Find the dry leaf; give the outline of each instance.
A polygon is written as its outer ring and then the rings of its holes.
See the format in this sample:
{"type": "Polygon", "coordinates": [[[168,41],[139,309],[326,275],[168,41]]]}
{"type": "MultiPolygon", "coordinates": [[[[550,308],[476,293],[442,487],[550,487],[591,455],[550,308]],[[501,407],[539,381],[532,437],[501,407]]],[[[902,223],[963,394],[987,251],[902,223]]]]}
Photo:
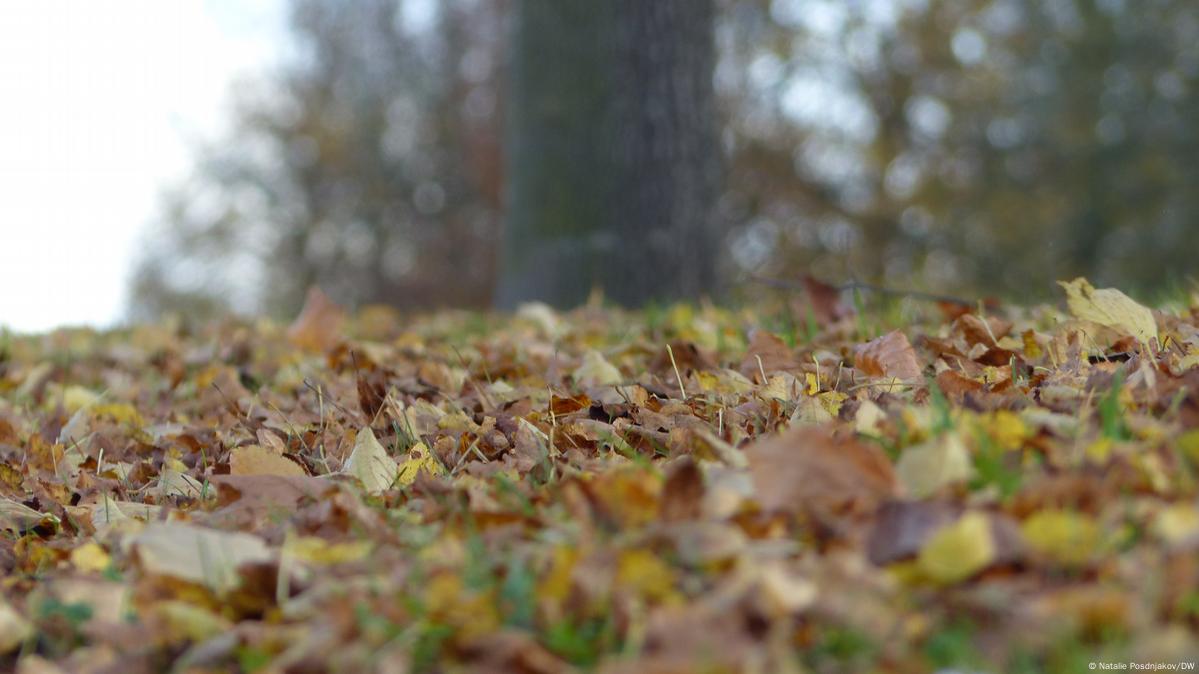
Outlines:
{"type": "Polygon", "coordinates": [[[899,480],[909,495],[918,498],[923,498],[936,492],[944,486],[968,480],[974,475],[973,468],[969,452],[961,438],[955,433],[946,433],[920,444],[905,449],[895,467],[899,480]]]}
{"type": "Polygon", "coordinates": [[[19,536],[32,529],[42,526],[57,526],[59,520],[55,515],[39,512],[19,502],[6,498],[0,498],[0,530],[7,530],[19,536]]]}
{"type": "Polygon", "coordinates": [[[266,545],[258,536],[237,532],[227,532],[181,523],[152,523],[131,539],[130,546],[136,553],[141,567],[146,573],[168,576],[207,586],[214,591],[223,592],[236,588],[240,582],[238,567],[243,564],[269,561],[274,556],[266,545]]]}
{"type": "Polygon", "coordinates": [[[576,382],[584,386],[593,386],[616,385],[623,381],[623,377],[618,369],[606,360],[598,351],[590,350],[584,354],[582,363],[573,373],[573,377],[576,382]]]}
{"type": "Polygon", "coordinates": [[[698,518],[701,513],[705,494],[703,475],[696,463],[688,456],[683,456],[672,464],[665,479],[660,500],[660,516],[665,522],[682,521],[698,518]]]}
{"type": "Polygon", "coordinates": [[[257,445],[248,445],[232,449],[230,455],[230,475],[262,475],[303,476],[307,474],[299,464],[264,447],[257,445]]]}
{"type": "Polygon", "coordinates": [[[420,442],[409,449],[408,457],[400,467],[395,482],[400,486],[409,486],[415,481],[421,472],[434,476],[445,475],[447,472],[438,459],[432,454],[424,443],[420,442]]]}
{"type": "Polygon", "coordinates": [[[1066,290],[1069,309],[1075,317],[1115,329],[1132,336],[1146,344],[1158,338],[1157,326],[1152,311],[1136,302],[1120,291],[1112,288],[1096,289],[1084,278],[1080,277],[1068,282],[1057,282],[1066,290]]]}
{"type": "Polygon", "coordinates": [[[907,382],[917,382],[921,380],[923,369],[912,346],[902,331],[896,330],[857,347],[855,351],[854,367],[867,376],[895,378],[907,382]]]}
{"type": "Polygon", "coordinates": [[[313,286],[308,291],[304,305],[300,313],[287,330],[287,336],[294,345],[300,348],[315,351],[328,351],[340,342],[341,329],[345,321],[345,312],[317,287],[313,286]]]}
{"type": "Polygon", "coordinates": [[[823,514],[850,512],[861,514],[872,513],[883,500],[895,495],[895,477],[888,459],[877,447],[863,443],[850,436],[838,436],[822,427],[803,427],[759,441],[745,449],[759,504],[765,509],[823,514]]]}
{"type": "Polygon", "coordinates": [[[358,432],[353,449],[343,468],[343,472],[357,477],[367,492],[372,494],[381,492],[389,488],[395,483],[399,473],[396,463],[378,441],[370,427],[364,427],[358,432]]]}
{"type": "Polygon", "coordinates": [[[754,381],[762,380],[763,373],[768,377],[773,373],[780,371],[792,371],[799,368],[799,363],[796,359],[793,352],[780,337],[764,330],[756,330],[752,335],[746,355],[741,362],[738,368],[739,372],[754,381]]]}
{"type": "Polygon", "coordinates": [[[27,639],[33,635],[33,626],[0,596],[0,654],[6,654],[16,649],[27,639]]]}

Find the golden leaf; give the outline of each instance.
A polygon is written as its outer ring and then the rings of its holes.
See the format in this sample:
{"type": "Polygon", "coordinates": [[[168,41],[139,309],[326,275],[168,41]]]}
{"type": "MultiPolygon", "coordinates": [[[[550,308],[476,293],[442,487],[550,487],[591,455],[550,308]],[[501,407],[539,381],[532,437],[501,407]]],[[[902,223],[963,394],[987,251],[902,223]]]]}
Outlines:
{"type": "Polygon", "coordinates": [[[400,466],[397,481],[400,486],[409,486],[415,481],[419,473],[423,471],[430,475],[445,475],[447,471],[424,443],[420,441],[409,450],[409,458],[400,466]]]}
{"type": "Polygon", "coordinates": [[[988,566],[995,557],[995,548],[987,515],[971,512],[962,516],[953,524],[944,527],[935,533],[922,548],[917,559],[918,567],[924,576],[939,583],[952,584],[969,578],[988,566]]]}

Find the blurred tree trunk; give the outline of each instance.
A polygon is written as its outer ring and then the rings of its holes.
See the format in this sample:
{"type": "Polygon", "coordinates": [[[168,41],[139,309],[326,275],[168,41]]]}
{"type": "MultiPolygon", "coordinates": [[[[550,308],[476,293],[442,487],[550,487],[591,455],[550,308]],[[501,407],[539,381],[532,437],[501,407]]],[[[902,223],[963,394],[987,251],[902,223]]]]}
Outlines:
{"type": "Polygon", "coordinates": [[[650,301],[694,297],[715,290],[718,235],[715,207],[719,186],[719,149],[712,77],[714,65],[713,0],[518,0],[515,14],[507,134],[508,216],[498,302],[506,308],[526,299],[540,299],[563,307],[578,304],[598,285],[608,298],[628,306],[650,301]]]}

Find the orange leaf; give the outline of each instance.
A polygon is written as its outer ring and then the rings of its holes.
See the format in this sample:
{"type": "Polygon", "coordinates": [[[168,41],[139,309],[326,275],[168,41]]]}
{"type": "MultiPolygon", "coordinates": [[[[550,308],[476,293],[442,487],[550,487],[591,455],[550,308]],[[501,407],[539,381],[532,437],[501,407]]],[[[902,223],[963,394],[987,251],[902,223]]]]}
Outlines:
{"type": "Polygon", "coordinates": [[[287,336],[292,343],[299,348],[316,351],[326,351],[336,346],[340,339],[340,332],[345,319],[345,312],[314,285],[309,290],[302,310],[287,330],[287,336]]]}

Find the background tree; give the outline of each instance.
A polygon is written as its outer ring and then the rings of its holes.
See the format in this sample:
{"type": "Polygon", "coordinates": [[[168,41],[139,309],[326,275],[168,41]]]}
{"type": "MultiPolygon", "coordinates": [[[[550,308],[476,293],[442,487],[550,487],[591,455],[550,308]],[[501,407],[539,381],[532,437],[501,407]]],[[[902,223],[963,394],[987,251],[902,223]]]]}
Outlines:
{"type": "Polygon", "coordinates": [[[440,3],[428,23],[412,25],[402,0],[292,0],[290,24],[296,50],[279,71],[240,87],[230,136],[201,149],[193,177],[169,193],[134,280],[134,316],[152,316],[165,311],[228,310],[290,314],[297,309],[309,284],[319,284],[338,301],[350,305],[378,302],[404,307],[487,304],[491,296],[502,180],[498,128],[499,4],[482,0],[456,0],[440,3]]]}
{"type": "Polygon", "coordinates": [[[624,304],[640,304],[648,300],[695,297],[714,289],[719,236],[713,210],[718,190],[719,151],[712,74],[714,66],[714,7],[708,0],[614,0],[521,0],[516,3],[511,61],[508,140],[508,208],[499,302],[505,306],[530,297],[568,306],[582,301],[594,285],[603,289],[608,297],[624,304]]]}

